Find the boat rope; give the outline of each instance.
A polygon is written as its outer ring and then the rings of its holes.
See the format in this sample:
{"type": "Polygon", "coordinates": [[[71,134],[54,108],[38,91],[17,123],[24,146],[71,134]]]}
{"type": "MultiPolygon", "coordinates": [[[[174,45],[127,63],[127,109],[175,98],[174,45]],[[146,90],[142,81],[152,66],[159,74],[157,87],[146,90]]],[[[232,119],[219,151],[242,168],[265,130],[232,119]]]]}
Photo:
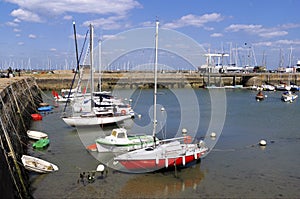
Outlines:
{"type": "MultiPolygon", "coordinates": [[[[142,86],[139,90],[138,96],[137,97],[133,105],[132,104],[132,109],[134,110],[138,103],[142,92],[144,87],[145,86],[142,86]]],[[[151,62],[154,58],[154,52],[153,55],[150,56],[148,63],[153,63],[151,62]]],[[[143,77],[142,82],[144,84],[146,81],[146,72],[143,77]]],[[[143,54],[144,56],[144,53],[143,54]]]]}

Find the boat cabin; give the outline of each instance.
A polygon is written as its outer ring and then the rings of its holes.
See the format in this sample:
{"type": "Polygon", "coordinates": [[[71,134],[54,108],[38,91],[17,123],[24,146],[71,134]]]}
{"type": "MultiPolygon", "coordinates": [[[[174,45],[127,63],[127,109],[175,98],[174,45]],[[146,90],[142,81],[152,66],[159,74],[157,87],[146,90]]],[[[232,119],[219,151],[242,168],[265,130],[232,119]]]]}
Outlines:
{"type": "Polygon", "coordinates": [[[111,135],[112,136],[116,138],[127,138],[127,132],[124,128],[121,128],[117,129],[113,129],[111,135]]]}

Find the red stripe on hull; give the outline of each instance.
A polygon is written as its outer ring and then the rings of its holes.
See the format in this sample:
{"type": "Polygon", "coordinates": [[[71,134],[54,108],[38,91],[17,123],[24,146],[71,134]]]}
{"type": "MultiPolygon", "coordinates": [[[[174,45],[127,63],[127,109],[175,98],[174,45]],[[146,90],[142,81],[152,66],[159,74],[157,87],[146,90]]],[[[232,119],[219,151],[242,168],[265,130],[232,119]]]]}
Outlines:
{"type": "MultiPolygon", "coordinates": [[[[159,159],[159,161],[157,165],[156,163],[156,159],[151,159],[147,160],[119,160],[119,161],[126,169],[131,170],[147,170],[160,169],[166,167],[166,159],[159,159]]],[[[176,163],[176,166],[183,166],[183,158],[181,157],[177,157],[179,158],[168,158],[168,167],[173,167],[175,166],[174,163],[176,163]]],[[[185,165],[193,161],[200,158],[200,153],[197,153],[197,157],[196,159],[194,158],[194,154],[186,156],[185,157],[185,165]]]]}

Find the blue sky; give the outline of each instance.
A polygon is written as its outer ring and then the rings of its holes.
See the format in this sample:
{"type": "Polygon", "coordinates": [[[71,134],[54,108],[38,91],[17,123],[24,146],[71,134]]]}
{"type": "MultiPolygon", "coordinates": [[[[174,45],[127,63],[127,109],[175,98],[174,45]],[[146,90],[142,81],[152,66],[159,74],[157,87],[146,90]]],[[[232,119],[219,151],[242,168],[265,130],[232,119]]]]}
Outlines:
{"type": "Polygon", "coordinates": [[[38,0],[0,0],[1,9],[0,18],[0,68],[6,69],[8,65],[17,68],[37,68],[51,66],[59,69],[67,66],[72,69],[75,58],[72,21],[75,21],[79,40],[79,46],[82,45],[84,35],[91,22],[95,28],[95,37],[105,39],[121,32],[136,28],[155,26],[155,18],[159,19],[161,28],[173,29],[182,33],[196,41],[210,52],[234,52],[238,54],[238,65],[244,65],[248,56],[254,57],[258,66],[265,61],[269,69],[277,68],[281,62],[284,66],[295,65],[300,58],[300,17],[299,12],[300,0],[174,0],[61,0],[52,0],[48,1],[38,0]]]}

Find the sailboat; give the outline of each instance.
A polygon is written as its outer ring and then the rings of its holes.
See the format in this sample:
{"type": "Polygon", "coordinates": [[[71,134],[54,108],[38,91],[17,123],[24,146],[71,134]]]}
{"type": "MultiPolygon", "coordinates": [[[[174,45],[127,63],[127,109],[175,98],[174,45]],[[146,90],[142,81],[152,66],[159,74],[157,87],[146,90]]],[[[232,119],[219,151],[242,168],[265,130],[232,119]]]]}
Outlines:
{"type": "MultiPolygon", "coordinates": [[[[184,135],[183,137],[177,138],[173,138],[159,141],[159,144],[150,147],[139,149],[122,154],[118,155],[114,158],[114,165],[119,163],[129,171],[132,172],[141,172],[143,173],[161,169],[163,168],[187,166],[190,163],[200,159],[203,155],[207,154],[209,149],[202,140],[198,143],[194,144],[190,143],[191,139],[189,136],[184,135]],[[180,142],[182,139],[184,143],[180,142]]],[[[156,120],[156,106],[157,84],[157,72],[158,50],[158,28],[160,22],[156,21],[155,48],[155,54],[154,87],[154,101],[153,134],[154,143],[156,143],[156,137],[155,137],[157,121],[156,120]]]]}
{"type": "MultiPolygon", "coordinates": [[[[91,105],[90,111],[85,113],[80,113],[76,115],[62,117],[63,121],[70,126],[74,127],[77,126],[85,126],[100,125],[117,123],[131,118],[133,116],[129,113],[125,112],[123,112],[120,114],[113,110],[104,108],[100,109],[94,106],[94,103],[90,103],[91,105]]],[[[94,93],[93,62],[93,27],[94,26],[90,25],[90,64],[91,86],[91,93],[94,93]]],[[[91,95],[91,102],[94,102],[94,95],[91,95]]]]}

